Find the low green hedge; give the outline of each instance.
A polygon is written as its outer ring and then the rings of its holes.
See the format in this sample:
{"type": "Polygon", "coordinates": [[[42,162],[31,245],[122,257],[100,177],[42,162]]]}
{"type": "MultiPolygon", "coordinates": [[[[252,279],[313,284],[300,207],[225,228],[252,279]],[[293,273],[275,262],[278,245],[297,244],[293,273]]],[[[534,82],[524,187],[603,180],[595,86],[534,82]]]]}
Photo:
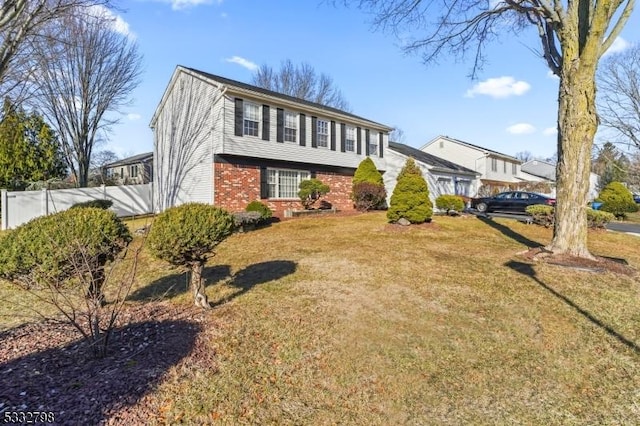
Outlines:
{"type": "Polygon", "coordinates": [[[464,210],[465,206],[464,200],[460,196],[454,195],[440,195],[435,201],[436,207],[440,210],[444,210],[448,213],[452,211],[458,212],[462,212],[464,210]]]}
{"type": "MultiPolygon", "coordinates": [[[[554,209],[552,206],[544,205],[533,205],[526,208],[526,212],[531,215],[534,223],[547,227],[554,226],[554,209]]],[[[615,218],[614,214],[608,212],[590,209],[586,209],[588,227],[594,229],[600,229],[605,228],[606,224],[614,220],[615,218]]]]}

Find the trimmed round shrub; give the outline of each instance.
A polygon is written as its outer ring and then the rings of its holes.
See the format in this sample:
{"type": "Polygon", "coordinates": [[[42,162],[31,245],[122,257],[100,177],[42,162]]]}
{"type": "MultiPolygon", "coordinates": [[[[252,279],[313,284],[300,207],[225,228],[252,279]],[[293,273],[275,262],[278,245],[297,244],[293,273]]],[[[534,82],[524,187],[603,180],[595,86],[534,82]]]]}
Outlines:
{"type": "Polygon", "coordinates": [[[465,205],[464,201],[461,196],[453,195],[440,195],[436,200],[436,207],[440,210],[445,210],[448,214],[450,211],[461,212],[465,209],[465,205]]]}
{"type": "Polygon", "coordinates": [[[422,223],[430,220],[433,212],[433,207],[430,199],[428,186],[422,174],[411,173],[413,160],[410,158],[401,172],[390,200],[390,205],[387,211],[387,217],[390,222],[395,222],[402,218],[404,218],[412,223],[422,223]],[[409,168],[409,172],[404,171],[409,168]]]}
{"type": "Polygon", "coordinates": [[[313,179],[304,180],[300,182],[298,195],[304,208],[307,209],[311,209],[314,204],[321,198],[325,195],[331,191],[328,185],[324,184],[319,180],[315,178],[311,178],[313,179]]]}
{"type": "Polygon", "coordinates": [[[598,201],[603,203],[600,210],[611,213],[616,217],[624,218],[626,214],[638,211],[638,205],[634,202],[633,195],[621,182],[611,182],[603,188],[598,197],[598,201]]]}
{"type": "Polygon", "coordinates": [[[6,237],[0,240],[0,277],[17,283],[26,287],[63,285],[73,278],[88,277],[84,282],[89,282],[91,286],[87,290],[89,296],[100,296],[101,286],[104,281],[104,267],[107,262],[113,260],[128,244],[133,239],[126,225],[112,212],[96,208],[79,208],[37,218],[10,231],[6,237]]]}
{"type": "Polygon", "coordinates": [[[367,211],[379,208],[384,205],[387,196],[385,187],[382,185],[369,182],[361,182],[353,185],[352,197],[355,207],[358,211],[367,211]]]}
{"type": "Polygon", "coordinates": [[[113,201],[105,199],[97,199],[88,201],[77,203],[71,206],[70,209],[83,208],[97,208],[107,210],[113,205],[113,201]]]}
{"type": "Polygon", "coordinates": [[[272,210],[268,206],[263,203],[256,200],[251,202],[246,206],[245,211],[248,212],[256,212],[260,213],[260,216],[262,220],[266,221],[272,218],[273,214],[272,210]]]}
{"type": "Polygon", "coordinates": [[[605,228],[606,224],[614,220],[615,220],[615,216],[611,213],[603,211],[598,210],[588,209],[587,212],[587,219],[589,228],[600,229],[605,228]]]}
{"type": "Polygon", "coordinates": [[[191,288],[193,292],[196,306],[206,308],[210,307],[204,288],[202,277],[202,271],[207,260],[213,253],[213,249],[234,231],[234,218],[226,210],[203,203],[188,203],[179,206],[170,208],[159,214],[152,225],[147,240],[147,246],[151,254],[174,265],[183,267],[191,272],[191,288]]]}

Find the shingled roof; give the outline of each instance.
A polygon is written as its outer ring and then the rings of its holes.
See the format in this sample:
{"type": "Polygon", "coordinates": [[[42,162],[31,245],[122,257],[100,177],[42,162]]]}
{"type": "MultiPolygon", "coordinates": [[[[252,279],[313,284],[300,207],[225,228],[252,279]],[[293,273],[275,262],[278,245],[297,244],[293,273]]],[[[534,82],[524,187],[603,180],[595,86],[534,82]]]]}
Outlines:
{"type": "Polygon", "coordinates": [[[339,109],[318,103],[277,92],[224,77],[209,73],[185,66],[178,66],[189,71],[200,75],[205,78],[210,79],[231,87],[235,86],[242,89],[251,91],[268,96],[277,97],[288,101],[295,102],[336,114],[340,114],[360,120],[366,121],[379,126],[391,129],[390,127],[385,125],[339,109]]]}
{"type": "Polygon", "coordinates": [[[390,149],[404,155],[443,171],[451,171],[476,176],[480,174],[465,167],[441,158],[409,146],[395,142],[389,141],[389,149],[390,149]]]}

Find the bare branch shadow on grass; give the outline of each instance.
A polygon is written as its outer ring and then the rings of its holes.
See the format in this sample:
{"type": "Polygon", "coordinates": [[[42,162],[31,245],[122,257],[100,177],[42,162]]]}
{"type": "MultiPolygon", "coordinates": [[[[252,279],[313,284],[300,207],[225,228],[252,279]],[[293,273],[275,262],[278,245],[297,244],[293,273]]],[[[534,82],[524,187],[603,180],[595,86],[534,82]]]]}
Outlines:
{"type": "MultiPolygon", "coordinates": [[[[213,307],[223,304],[247,292],[257,285],[282,278],[295,272],[297,267],[296,262],[285,260],[275,260],[250,265],[232,275],[230,265],[219,265],[203,268],[203,278],[207,287],[223,282],[234,288],[233,292],[220,300],[210,303],[213,307]]],[[[189,288],[189,274],[185,272],[177,274],[172,274],[161,278],[144,287],[137,290],[129,296],[128,300],[139,301],[149,301],[175,297],[187,292],[189,288]]]]}
{"type": "Polygon", "coordinates": [[[484,216],[477,215],[476,217],[481,221],[491,227],[499,231],[504,235],[514,240],[515,241],[525,245],[529,248],[534,248],[543,247],[543,244],[532,240],[514,231],[510,228],[502,224],[496,222],[492,219],[488,217],[484,216]]]}
{"type": "MultiPolygon", "coordinates": [[[[127,300],[136,301],[151,301],[165,299],[170,299],[188,292],[189,288],[189,272],[183,272],[165,276],[143,287],[138,289],[129,296],[127,300]]],[[[203,278],[205,282],[205,286],[213,285],[226,279],[231,276],[231,267],[228,265],[216,265],[203,268],[203,278]]]]}
{"type": "Polygon", "coordinates": [[[115,415],[116,411],[135,405],[159,384],[166,371],[190,354],[196,343],[197,336],[202,327],[198,324],[181,320],[139,322],[114,330],[108,355],[103,358],[94,358],[86,355],[92,351],[83,340],[60,339],[61,335],[69,335],[69,330],[51,324],[28,324],[0,334],[0,339],[7,339],[14,347],[33,348],[31,352],[15,358],[8,351],[0,366],[2,384],[0,391],[0,410],[30,412],[36,411],[53,413],[55,424],[103,424],[115,415]],[[57,341],[61,342],[59,346],[52,347],[57,341]]]}
{"type": "Polygon", "coordinates": [[[536,272],[531,264],[511,260],[504,265],[519,273],[529,277],[544,289],[563,302],[572,308],[591,322],[602,329],[608,334],[632,350],[637,354],[640,354],[640,345],[622,335],[611,326],[607,324],[566,296],[557,291],[542,281],[536,276],[536,272]]]}
{"type": "Polygon", "coordinates": [[[228,284],[237,290],[216,302],[212,303],[214,307],[228,302],[252,289],[257,285],[282,278],[295,272],[297,268],[297,264],[293,261],[281,260],[269,261],[250,265],[234,274],[228,284]]]}

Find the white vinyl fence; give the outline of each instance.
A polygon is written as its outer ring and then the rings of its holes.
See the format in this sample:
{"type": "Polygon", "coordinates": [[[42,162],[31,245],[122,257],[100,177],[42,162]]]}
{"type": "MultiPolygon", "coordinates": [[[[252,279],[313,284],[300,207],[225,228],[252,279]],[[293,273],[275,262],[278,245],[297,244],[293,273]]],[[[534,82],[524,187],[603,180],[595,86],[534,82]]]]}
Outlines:
{"type": "Polygon", "coordinates": [[[140,185],[106,186],[88,188],[30,191],[1,191],[1,230],[12,229],[36,217],[51,214],[65,210],[77,203],[98,199],[107,199],[113,201],[112,209],[119,217],[140,215],[153,213],[152,190],[152,183],[140,185]]]}

